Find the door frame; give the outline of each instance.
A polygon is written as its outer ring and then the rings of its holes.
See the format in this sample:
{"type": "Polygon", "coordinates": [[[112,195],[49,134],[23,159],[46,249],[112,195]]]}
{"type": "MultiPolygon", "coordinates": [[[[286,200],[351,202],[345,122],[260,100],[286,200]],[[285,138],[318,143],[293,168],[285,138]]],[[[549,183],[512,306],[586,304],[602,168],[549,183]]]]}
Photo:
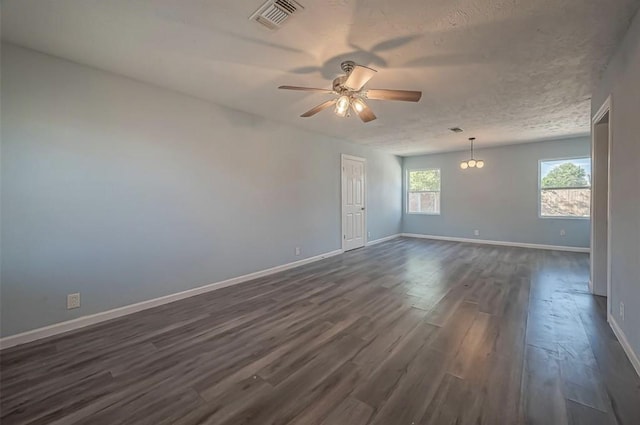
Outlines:
{"type": "MultiPolygon", "coordinates": [[[[612,313],[611,306],[611,207],[610,203],[611,197],[611,168],[612,136],[612,100],[610,95],[603,103],[598,110],[592,117],[591,128],[592,139],[591,144],[592,169],[594,169],[593,165],[596,161],[595,156],[595,128],[608,112],[609,116],[608,128],[607,165],[607,235],[606,239],[607,243],[606,276],[607,282],[607,319],[609,322],[609,318],[612,313]]],[[[592,294],[594,293],[593,272],[593,238],[595,227],[595,221],[591,216],[591,239],[590,244],[591,250],[589,287],[592,294]]],[[[592,200],[592,213],[593,215],[594,204],[592,200]]]]}
{"type": "Polygon", "coordinates": [[[344,253],[345,248],[345,230],[344,215],[345,213],[343,193],[345,173],[344,163],[345,159],[359,161],[363,163],[364,195],[364,226],[363,230],[364,246],[368,246],[368,230],[367,225],[368,207],[367,203],[368,199],[367,194],[368,185],[367,178],[367,163],[366,158],[364,158],[346,154],[341,154],[340,169],[340,207],[341,215],[340,219],[341,223],[341,235],[340,233],[341,248],[344,253]]]}

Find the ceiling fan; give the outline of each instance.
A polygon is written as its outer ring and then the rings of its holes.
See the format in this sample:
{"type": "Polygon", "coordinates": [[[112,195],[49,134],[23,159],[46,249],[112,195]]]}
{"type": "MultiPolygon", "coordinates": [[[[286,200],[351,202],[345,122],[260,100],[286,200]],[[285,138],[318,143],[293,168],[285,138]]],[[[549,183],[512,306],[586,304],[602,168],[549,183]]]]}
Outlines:
{"type": "Polygon", "coordinates": [[[365,84],[376,74],[376,70],[357,64],[352,61],[346,61],[341,63],[341,69],[347,74],[333,79],[333,89],[324,89],[281,85],[279,89],[306,91],[327,94],[334,94],[339,96],[319,105],[304,113],[300,117],[310,117],[325,109],[335,106],[334,112],[339,116],[345,117],[350,115],[350,110],[354,111],[364,123],[375,120],[376,116],[366,103],[364,99],[419,102],[422,91],[415,91],[380,89],[364,89],[365,84]]]}

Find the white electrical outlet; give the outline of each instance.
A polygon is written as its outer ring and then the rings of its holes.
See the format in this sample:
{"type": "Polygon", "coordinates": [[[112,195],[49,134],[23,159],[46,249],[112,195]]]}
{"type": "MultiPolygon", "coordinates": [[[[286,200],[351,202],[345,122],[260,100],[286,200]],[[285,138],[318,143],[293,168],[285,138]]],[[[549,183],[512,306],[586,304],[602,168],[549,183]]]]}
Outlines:
{"type": "Polygon", "coordinates": [[[620,306],[619,308],[620,312],[620,317],[623,322],[624,320],[624,303],[622,302],[620,302],[620,306]]]}
{"type": "Polygon", "coordinates": [[[300,256],[301,254],[301,249],[300,247],[296,247],[295,250],[295,254],[296,256],[300,256]]]}
{"type": "Polygon", "coordinates": [[[474,229],[474,234],[475,236],[479,236],[480,235],[480,231],[476,229],[475,231],[474,229]]]}
{"type": "Polygon", "coordinates": [[[67,309],[72,309],[79,308],[80,306],[80,293],[75,293],[71,294],[68,294],[67,299],[67,309]]]}
{"type": "Polygon", "coordinates": [[[371,238],[371,232],[368,232],[368,238],[371,238]]]}
{"type": "Polygon", "coordinates": [[[567,235],[566,234],[566,233],[565,229],[561,229],[560,231],[560,235],[563,236],[567,235]]]}

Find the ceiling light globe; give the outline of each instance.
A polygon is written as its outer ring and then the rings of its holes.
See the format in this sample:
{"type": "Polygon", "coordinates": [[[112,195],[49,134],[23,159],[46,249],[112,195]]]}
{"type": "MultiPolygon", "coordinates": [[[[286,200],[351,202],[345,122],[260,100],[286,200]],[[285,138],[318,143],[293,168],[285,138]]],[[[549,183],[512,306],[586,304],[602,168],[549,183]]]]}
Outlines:
{"type": "Polygon", "coordinates": [[[358,113],[363,111],[364,109],[364,105],[361,99],[356,99],[353,101],[353,105],[355,109],[358,113]]]}
{"type": "Polygon", "coordinates": [[[348,110],[350,104],[350,100],[348,96],[342,96],[337,100],[336,104],[335,113],[339,116],[344,117],[346,114],[348,110]]]}
{"type": "Polygon", "coordinates": [[[462,161],[460,164],[460,168],[464,170],[468,168],[468,163],[466,161],[462,161]]]}
{"type": "Polygon", "coordinates": [[[478,160],[476,164],[476,167],[479,168],[483,168],[484,166],[484,161],[482,160],[478,160]]]}
{"type": "Polygon", "coordinates": [[[472,159],[468,161],[468,166],[472,168],[474,168],[475,167],[477,163],[475,159],[472,159]]]}

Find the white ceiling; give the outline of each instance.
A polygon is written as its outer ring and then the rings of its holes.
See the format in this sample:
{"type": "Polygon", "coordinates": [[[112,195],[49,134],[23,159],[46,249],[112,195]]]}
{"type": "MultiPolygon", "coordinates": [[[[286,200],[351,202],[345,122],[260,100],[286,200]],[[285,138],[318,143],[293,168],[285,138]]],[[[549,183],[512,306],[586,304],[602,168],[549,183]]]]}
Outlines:
{"type": "Polygon", "coordinates": [[[264,0],[7,0],[2,2],[2,38],[13,43],[169,88],[306,129],[385,149],[400,155],[464,149],[469,135],[478,137],[478,146],[485,146],[581,135],[589,132],[590,90],[640,5],[638,0],[299,0],[306,9],[274,33],[247,19],[264,0]],[[379,120],[364,125],[355,117],[340,119],[328,110],[312,118],[298,118],[301,113],[326,100],[326,95],[276,90],[282,84],[330,88],[330,80],[340,74],[339,63],[347,58],[379,70],[369,87],[423,90],[421,103],[369,101],[379,120]],[[466,131],[455,135],[447,129],[458,125],[466,131]]]}

